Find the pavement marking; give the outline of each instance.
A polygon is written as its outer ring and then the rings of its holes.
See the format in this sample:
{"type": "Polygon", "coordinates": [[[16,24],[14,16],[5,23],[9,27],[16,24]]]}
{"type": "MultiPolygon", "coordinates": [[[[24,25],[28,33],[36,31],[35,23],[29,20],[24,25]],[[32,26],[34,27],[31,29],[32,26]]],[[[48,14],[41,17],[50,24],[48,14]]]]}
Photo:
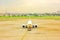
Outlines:
{"type": "Polygon", "coordinates": [[[26,30],[24,34],[21,39],[22,40],[23,40],[26,35],[28,31],[26,30]]]}

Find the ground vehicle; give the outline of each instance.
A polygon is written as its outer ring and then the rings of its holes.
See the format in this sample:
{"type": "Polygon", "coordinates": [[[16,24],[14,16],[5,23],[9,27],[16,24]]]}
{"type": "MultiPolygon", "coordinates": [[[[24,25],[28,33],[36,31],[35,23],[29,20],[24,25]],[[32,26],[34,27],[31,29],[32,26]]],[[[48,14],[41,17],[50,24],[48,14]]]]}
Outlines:
{"type": "Polygon", "coordinates": [[[37,24],[32,24],[32,21],[30,19],[27,24],[23,24],[22,26],[23,28],[27,28],[29,32],[30,31],[31,31],[32,28],[37,28],[37,24]]]}

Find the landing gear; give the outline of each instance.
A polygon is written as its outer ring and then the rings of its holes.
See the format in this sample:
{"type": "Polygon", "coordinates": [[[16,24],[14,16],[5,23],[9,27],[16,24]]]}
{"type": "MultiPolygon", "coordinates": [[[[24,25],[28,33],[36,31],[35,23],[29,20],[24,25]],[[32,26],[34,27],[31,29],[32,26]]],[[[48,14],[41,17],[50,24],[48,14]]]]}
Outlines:
{"type": "Polygon", "coordinates": [[[27,24],[26,27],[27,29],[27,24]]]}
{"type": "Polygon", "coordinates": [[[31,28],[28,28],[28,31],[31,31],[31,28]]]}
{"type": "Polygon", "coordinates": [[[32,27],[34,28],[36,26],[33,25],[32,27]]]}

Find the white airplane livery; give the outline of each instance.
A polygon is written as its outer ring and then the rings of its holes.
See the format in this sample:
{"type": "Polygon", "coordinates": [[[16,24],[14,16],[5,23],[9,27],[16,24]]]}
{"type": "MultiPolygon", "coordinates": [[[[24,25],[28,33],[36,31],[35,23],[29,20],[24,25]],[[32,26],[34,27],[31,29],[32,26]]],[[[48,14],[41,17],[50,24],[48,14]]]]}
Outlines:
{"type": "Polygon", "coordinates": [[[22,26],[23,28],[27,28],[29,32],[30,31],[31,31],[32,28],[37,28],[37,24],[32,24],[32,21],[30,19],[27,24],[23,24],[22,26]]]}

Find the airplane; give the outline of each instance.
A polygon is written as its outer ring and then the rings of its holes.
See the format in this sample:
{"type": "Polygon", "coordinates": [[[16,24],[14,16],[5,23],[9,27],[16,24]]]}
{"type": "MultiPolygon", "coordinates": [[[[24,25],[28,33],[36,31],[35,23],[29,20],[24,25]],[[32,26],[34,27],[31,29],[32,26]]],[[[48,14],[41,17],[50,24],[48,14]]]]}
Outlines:
{"type": "Polygon", "coordinates": [[[22,26],[23,28],[27,28],[29,30],[27,31],[31,31],[32,28],[37,28],[37,24],[32,24],[32,21],[30,20],[29,19],[27,24],[23,24],[22,26]]]}

